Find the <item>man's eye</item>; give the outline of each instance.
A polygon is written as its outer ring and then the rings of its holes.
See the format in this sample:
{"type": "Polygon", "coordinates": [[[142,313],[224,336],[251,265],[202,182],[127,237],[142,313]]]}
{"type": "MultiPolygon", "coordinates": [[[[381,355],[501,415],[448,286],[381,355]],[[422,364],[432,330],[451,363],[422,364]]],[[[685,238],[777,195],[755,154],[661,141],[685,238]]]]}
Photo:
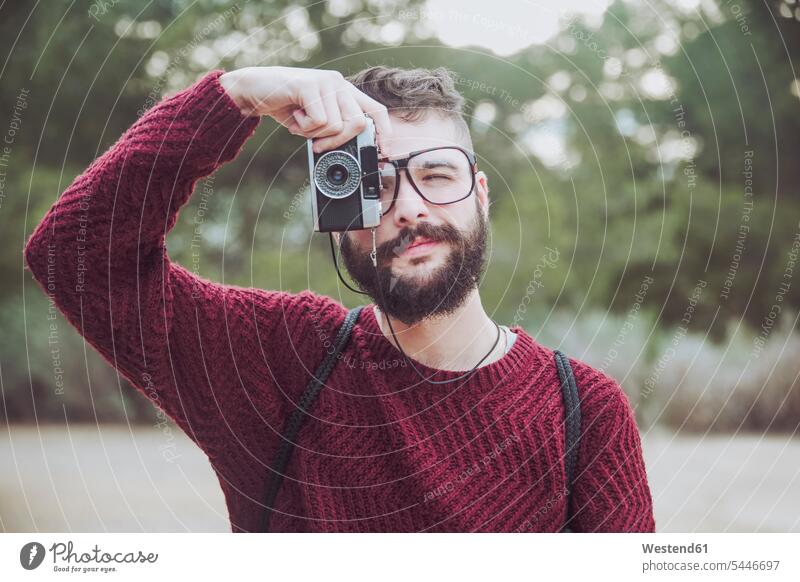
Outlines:
{"type": "Polygon", "coordinates": [[[425,176],[424,180],[428,181],[431,180],[435,180],[439,179],[444,180],[451,180],[452,178],[451,176],[447,175],[439,174],[435,174],[437,175],[431,175],[425,176]]]}

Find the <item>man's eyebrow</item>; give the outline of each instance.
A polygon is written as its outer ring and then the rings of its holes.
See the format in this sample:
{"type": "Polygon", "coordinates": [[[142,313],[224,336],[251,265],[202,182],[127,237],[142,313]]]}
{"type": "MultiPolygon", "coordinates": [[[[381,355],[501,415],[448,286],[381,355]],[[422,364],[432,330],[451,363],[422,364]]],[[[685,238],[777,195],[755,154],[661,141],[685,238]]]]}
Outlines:
{"type": "Polygon", "coordinates": [[[456,169],[456,165],[449,161],[445,160],[426,160],[419,166],[423,169],[429,169],[441,167],[448,167],[446,168],[456,169]]]}

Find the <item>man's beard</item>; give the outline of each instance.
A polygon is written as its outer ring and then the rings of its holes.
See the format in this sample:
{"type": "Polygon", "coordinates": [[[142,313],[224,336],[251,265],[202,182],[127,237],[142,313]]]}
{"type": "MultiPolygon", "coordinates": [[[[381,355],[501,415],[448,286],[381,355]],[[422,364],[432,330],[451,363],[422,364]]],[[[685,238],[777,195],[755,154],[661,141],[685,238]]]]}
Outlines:
{"type": "MultiPolygon", "coordinates": [[[[346,232],[341,234],[341,253],[348,271],[361,290],[369,295],[382,312],[408,325],[412,325],[426,318],[451,314],[463,304],[483,274],[487,231],[487,226],[478,201],[476,217],[471,228],[466,234],[449,224],[437,226],[422,221],[414,228],[406,227],[401,230],[397,237],[378,246],[376,256],[378,267],[373,266],[368,250],[355,248],[346,232]],[[418,236],[449,245],[449,253],[443,265],[423,275],[394,275],[391,270],[392,259],[402,253],[418,236]]],[[[412,257],[408,261],[412,266],[431,259],[426,257],[412,257]]]]}

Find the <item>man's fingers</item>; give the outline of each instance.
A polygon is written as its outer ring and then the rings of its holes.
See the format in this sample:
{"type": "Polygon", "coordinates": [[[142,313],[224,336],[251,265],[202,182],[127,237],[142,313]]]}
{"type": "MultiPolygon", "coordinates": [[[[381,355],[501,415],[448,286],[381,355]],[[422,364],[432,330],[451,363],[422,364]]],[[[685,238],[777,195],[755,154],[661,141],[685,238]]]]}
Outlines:
{"type": "Polygon", "coordinates": [[[295,110],[299,111],[296,106],[287,106],[276,111],[270,114],[275,120],[287,129],[290,133],[297,134],[302,131],[295,115],[295,110]]]}
{"type": "Polygon", "coordinates": [[[357,89],[353,86],[352,93],[362,111],[371,116],[375,123],[378,136],[378,143],[383,146],[383,140],[391,135],[392,132],[390,118],[386,107],[357,89]]]}
{"type": "Polygon", "coordinates": [[[296,87],[298,109],[292,112],[292,117],[297,126],[297,133],[289,123],[283,124],[293,132],[314,139],[314,151],[318,152],[330,150],[345,143],[360,133],[366,126],[365,114],[370,116],[375,124],[379,148],[384,149],[384,140],[392,134],[391,124],[387,108],[382,104],[362,92],[350,83],[343,81],[337,82],[326,77],[324,83],[312,84],[302,88],[296,87]]]}
{"type": "Polygon", "coordinates": [[[308,137],[307,132],[310,136],[311,130],[306,128],[313,127],[313,124],[310,119],[303,110],[298,108],[292,112],[292,120],[289,121],[298,128],[301,134],[308,137]]]}
{"type": "Polygon", "coordinates": [[[294,114],[303,131],[310,131],[319,128],[327,123],[327,116],[318,87],[309,87],[304,89],[300,93],[300,101],[304,110],[300,115],[294,114]]]}
{"type": "Polygon", "coordinates": [[[338,96],[338,101],[345,125],[343,132],[347,138],[343,141],[349,140],[363,131],[367,125],[365,114],[360,108],[351,91],[341,91],[338,96]]]}
{"type": "Polygon", "coordinates": [[[348,91],[338,93],[337,99],[339,108],[343,122],[343,126],[341,132],[315,141],[315,151],[323,151],[332,149],[345,143],[363,131],[366,126],[366,119],[363,113],[352,94],[348,91]]]}
{"type": "Polygon", "coordinates": [[[324,90],[322,95],[323,103],[327,117],[326,127],[318,135],[322,137],[339,133],[343,128],[343,123],[335,87],[331,87],[324,90]]]}
{"type": "MultiPolygon", "coordinates": [[[[348,91],[342,91],[337,96],[340,110],[342,113],[343,120],[347,122],[353,122],[353,120],[359,120],[364,118],[364,113],[359,106],[352,92],[348,91]]],[[[358,123],[362,123],[361,121],[357,121],[358,123]]]]}
{"type": "Polygon", "coordinates": [[[287,121],[281,124],[292,134],[305,137],[302,129],[294,117],[290,117],[287,121]]]}
{"type": "MultiPolygon", "coordinates": [[[[327,120],[326,124],[310,132],[308,136],[316,141],[324,138],[328,136],[336,136],[341,132],[344,126],[335,91],[331,90],[323,93],[323,104],[326,112],[327,120]]],[[[315,146],[315,152],[319,150],[315,146]]]]}

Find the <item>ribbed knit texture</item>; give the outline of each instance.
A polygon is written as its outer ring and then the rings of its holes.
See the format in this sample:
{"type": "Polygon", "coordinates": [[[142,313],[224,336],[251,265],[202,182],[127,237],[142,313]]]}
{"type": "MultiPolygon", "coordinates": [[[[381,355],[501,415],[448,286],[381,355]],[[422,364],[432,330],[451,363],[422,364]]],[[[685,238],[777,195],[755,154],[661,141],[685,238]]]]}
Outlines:
{"type": "MultiPolygon", "coordinates": [[[[261,520],[266,480],[285,421],[348,311],[337,300],[307,290],[297,293],[222,285],[201,278],[169,259],[164,240],[198,180],[234,158],[259,121],[242,115],[218,82],[221,71],[213,71],[187,89],[153,107],[61,194],[32,235],[23,251],[28,268],[71,323],[127,379],[168,414],[206,454],[222,485],[233,532],[256,531],[261,520]]],[[[504,357],[479,369],[466,381],[440,385],[424,384],[380,331],[371,303],[363,310],[348,345],[302,429],[272,519],[273,531],[365,532],[369,531],[558,532],[566,514],[564,482],[564,412],[553,353],[516,326],[517,339],[504,357]]],[[[577,360],[571,360],[582,401],[582,433],[576,475],[572,528],[577,531],[653,531],[655,526],[638,431],[628,398],[613,379],[577,360]]],[[[455,378],[463,372],[439,371],[433,379],[455,378]]],[[[417,368],[427,376],[437,371],[417,362],[417,368]]]]}

